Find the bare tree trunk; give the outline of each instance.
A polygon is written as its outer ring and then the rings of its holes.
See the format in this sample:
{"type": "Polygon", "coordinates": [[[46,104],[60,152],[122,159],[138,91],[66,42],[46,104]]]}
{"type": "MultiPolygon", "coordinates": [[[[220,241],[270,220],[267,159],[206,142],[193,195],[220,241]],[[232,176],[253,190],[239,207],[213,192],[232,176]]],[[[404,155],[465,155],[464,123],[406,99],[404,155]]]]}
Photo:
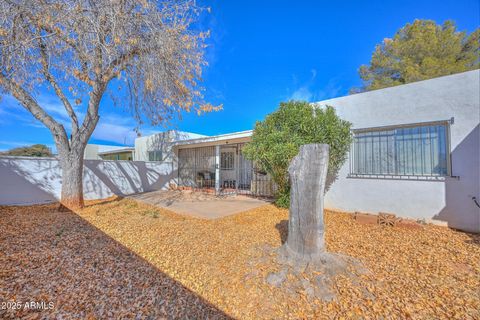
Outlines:
{"type": "Polygon", "coordinates": [[[70,209],[80,208],[84,206],[83,189],[83,165],[84,161],[83,156],[83,151],[79,153],[77,150],[71,150],[68,155],[60,157],[60,163],[62,170],[61,205],[70,209]]]}
{"type": "Polygon", "coordinates": [[[106,85],[102,83],[94,87],[90,94],[90,98],[86,115],[82,126],[72,134],[70,140],[64,134],[59,138],[55,139],[59,155],[62,172],[62,181],[61,204],[69,209],[80,208],[84,206],[83,189],[83,173],[84,151],[89,139],[97,124],[99,119],[98,112],[98,108],[106,85]]]}
{"type": "Polygon", "coordinates": [[[309,144],[301,146],[299,154],[293,159],[288,169],[290,177],[291,187],[289,222],[288,233],[288,237],[283,249],[289,260],[301,263],[313,261],[320,259],[325,252],[324,235],[324,220],[323,216],[325,183],[327,174],[329,155],[329,146],[326,144],[309,144]]]}
{"type": "Polygon", "coordinates": [[[335,284],[335,277],[340,274],[358,281],[355,274],[350,271],[349,267],[359,273],[367,272],[359,261],[344,255],[326,252],[324,234],[325,230],[324,223],[324,193],[327,175],[329,156],[329,146],[325,144],[308,144],[300,147],[300,152],[292,161],[288,169],[291,183],[289,222],[287,242],[278,250],[277,262],[281,268],[279,272],[272,272],[267,275],[266,280],[269,284],[278,287],[282,286],[285,281],[288,290],[297,290],[302,287],[309,297],[314,297],[327,301],[333,301],[336,297],[335,284]],[[295,277],[291,281],[286,281],[291,269],[295,277]],[[302,273],[302,277],[297,276],[302,273]]]}

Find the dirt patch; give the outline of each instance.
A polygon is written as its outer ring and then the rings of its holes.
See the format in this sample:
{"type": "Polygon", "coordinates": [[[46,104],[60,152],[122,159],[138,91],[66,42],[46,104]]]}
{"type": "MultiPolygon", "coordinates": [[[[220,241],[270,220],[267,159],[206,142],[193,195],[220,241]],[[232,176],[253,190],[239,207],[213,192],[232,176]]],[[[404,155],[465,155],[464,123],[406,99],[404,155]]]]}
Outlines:
{"type": "MultiPolygon", "coordinates": [[[[442,227],[427,225],[421,229],[406,229],[357,224],[348,214],[325,212],[327,250],[359,259],[371,273],[361,276],[358,284],[351,284],[350,279],[339,276],[335,280],[337,301],[325,302],[311,297],[308,286],[287,292],[268,284],[265,279],[270,272],[277,272],[265,248],[278,248],[285,237],[288,212],[269,205],[221,219],[205,220],[184,216],[128,199],[91,205],[76,214],[55,212],[52,207],[0,208],[0,300],[41,299],[55,302],[55,309],[40,311],[38,316],[62,314],[66,318],[117,318],[122,315],[154,318],[159,317],[221,318],[230,316],[243,319],[276,318],[315,318],[319,319],[340,317],[357,318],[442,318],[475,319],[480,317],[480,298],[477,291],[480,286],[480,247],[475,236],[442,227]]],[[[0,310],[0,318],[14,317],[10,311],[0,310]]]]}

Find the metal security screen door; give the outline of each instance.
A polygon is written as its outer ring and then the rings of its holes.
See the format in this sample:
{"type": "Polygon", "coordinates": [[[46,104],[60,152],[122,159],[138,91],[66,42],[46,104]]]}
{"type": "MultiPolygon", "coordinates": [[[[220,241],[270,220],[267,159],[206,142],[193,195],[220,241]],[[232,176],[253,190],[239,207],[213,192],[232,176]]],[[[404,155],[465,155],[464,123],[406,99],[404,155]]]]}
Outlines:
{"type": "Polygon", "coordinates": [[[215,152],[215,147],[200,147],[196,148],[180,149],[178,153],[178,163],[179,185],[184,187],[197,188],[209,188],[214,190],[215,186],[216,157],[215,152]]]}
{"type": "Polygon", "coordinates": [[[178,153],[179,165],[179,186],[195,189],[208,189],[214,191],[218,194],[241,194],[266,197],[272,197],[275,192],[275,185],[270,176],[256,167],[252,162],[244,157],[242,151],[244,144],[230,144],[219,146],[218,163],[217,162],[216,146],[180,149],[178,153]],[[218,178],[218,183],[219,189],[215,191],[215,183],[218,178]]]}
{"type": "Polygon", "coordinates": [[[273,197],[276,190],[276,186],[270,175],[263,171],[254,163],[244,157],[242,150],[245,144],[238,144],[238,150],[237,175],[239,183],[237,189],[237,193],[242,194],[248,194],[263,197],[273,197]]]}

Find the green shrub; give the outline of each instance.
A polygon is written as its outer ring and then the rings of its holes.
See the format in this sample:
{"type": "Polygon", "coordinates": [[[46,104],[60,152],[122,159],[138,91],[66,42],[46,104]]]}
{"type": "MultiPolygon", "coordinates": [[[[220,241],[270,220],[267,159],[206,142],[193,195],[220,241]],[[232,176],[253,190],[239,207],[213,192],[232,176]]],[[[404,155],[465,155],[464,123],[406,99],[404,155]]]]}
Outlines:
{"type": "Polygon", "coordinates": [[[315,143],[324,143],[330,146],[329,168],[328,172],[329,178],[329,184],[336,178],[338,171],[345,161],[352,141],[351,123],[341,119],[337,116],[333,107],[327,106],[323,108],[313,107],[310,103],[302,101],[281,102],[278,110],[268,115],[264,120],[256,123],[251,141],[243,149],[245,156],[259,165],[261,169],[269,173],[277,185],[276,204],[282,207],[289,207],[290,187],[288,173],[288,167],[291,161],[298,153],[301,145],[315,143]]]}

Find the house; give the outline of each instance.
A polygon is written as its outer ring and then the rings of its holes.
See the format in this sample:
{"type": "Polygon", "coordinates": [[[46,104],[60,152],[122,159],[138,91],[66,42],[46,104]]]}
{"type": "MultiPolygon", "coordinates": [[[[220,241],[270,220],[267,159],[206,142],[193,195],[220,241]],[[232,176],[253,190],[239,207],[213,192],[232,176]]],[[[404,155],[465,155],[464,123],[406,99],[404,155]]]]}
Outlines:
{"type": "Polygon", "coordinates": [[[169,131],[157,133],[152,135],[140,137],[135,139],[135,155],[134,160],[139,161],[156,161],[171,162],[174,160],[174,156],[172,147],[174,142],[178,141],[187,140],[206,137],[207,136],[188,132],[173,130],[169,130],[169,131]]]}
{"type": "Polygon", "coordinates": [[[126,160],[130,161],[134,159],[135,149],[134,147],[118,146],[105,145],[91,144],[87,144],[87,145],[84,151],[84,159],[89,160],[126,160]]]}
{"type": "Polygon", "coordinates": [[[337,208],[342,210],[376,212],[383,211],[397,213],[398,215],[444,223],[451,227],[480,233],[480,208],[475,201],[480,195],[480,69],[467,72],[349,96],[319,102],[315,105],[332,105],[340,117],[353,123],[355,141],[351,148],[349,160],[342,168],[337,179],[326,194],[326,207],[337,208]]]}
{"type": "MultiPolygon", "coordinates": [[[[316,102],[311,105],[318,108],[331,105],[340,117],[351,122],[354,140],[351,146],[348,159],[326,191],[325,207],[344,211],[391,212],[399,216],[425,220],[472,232],[480,232],[480,70],[466,72],[408,84],[316,102]]],[[[86,199],[100,199],[114,195],[124,195],[171,188],[201,189],[218,194],[236,193],[266,197],[274,195],[277,188],[269,175],[243,156],[243,147],[251,140],[252,130],[211,136],[171,130],[136,139],[134,147],[123,146],[87,145],[84,156],[84,190],[86,199]],[[124,161],[104,161],[100,160],[128,160],[124,161]]],[[[61,193],[61,169],[56,158],[1,157],[0,162],[0,175],[9,187],[7,192],[0,193],[0,205],[44,203],[58,199],[61,193]]]]}
{"type": "MultiPolygon", "coordinates": [[[[325,200],[326,208],[350,211],[380,212],[392,212],[400,216],[445,223],[452,227],[475,232],[480,232],[480,209],[474,200],[480,197],[480,70],[467,72],[313,103],[317,107],[330,105],[334,107],[340,117],[353,123],[354,140],[348,160],[341,169],[336,180],[328,189],[325,200]]],[[[136,160],[160,161],[171,162],[175,178],[172,183],[185,188],[199,188],[220,193],[243,193],[264,196],[272,195],[276,189],[268,175],[257,168],[254,163],[243,157],[242,148],[250,139],[252,130],[213,136],[195,136],[195,134],[170,132],[156,137],[141,137],[135,143],[136,160]]]]}
{"type": "Polygon", "coordinates": [[[177,158],[178,179],[177,184],[182,187],[193,188],[201,188],[214,191],[218,194],[237,193],[260,196],[273,196],[275,192],[275,185],[270,177],[267,173],[262,171],[251,161],[245,158],[242,152],[243,146],[250,140],[253,130],[213,136],[181,141],[177,141],[172,147],[177,158]]]}
{"type": "MultiPolygon", "coordinates": [[[[480,70],[468,72],[347,96],[316,102],[313,107],[333,106],[340,117],[352,123],[354,139],[347,161],[332,184],[328,186],[325,199],[325,207],[347,211],[390,212],[400,216],[436,222],[467,231],[480,232],[480,209],[478,205],[480,195],[480,70]]],[[[175,185],[181,188],[201,189],[218,194],[236,193],[267,197],[274,195],[276,186],[269,175],[243,156],[242,149],[250,139],[252,130],[212,136],[206,136],[193,133],[172,130],[136,139],[134,148],[88,145],[84,155],[88,159],[133,159],[135,163],[161,164],[162,189],[175,185]]]]}

